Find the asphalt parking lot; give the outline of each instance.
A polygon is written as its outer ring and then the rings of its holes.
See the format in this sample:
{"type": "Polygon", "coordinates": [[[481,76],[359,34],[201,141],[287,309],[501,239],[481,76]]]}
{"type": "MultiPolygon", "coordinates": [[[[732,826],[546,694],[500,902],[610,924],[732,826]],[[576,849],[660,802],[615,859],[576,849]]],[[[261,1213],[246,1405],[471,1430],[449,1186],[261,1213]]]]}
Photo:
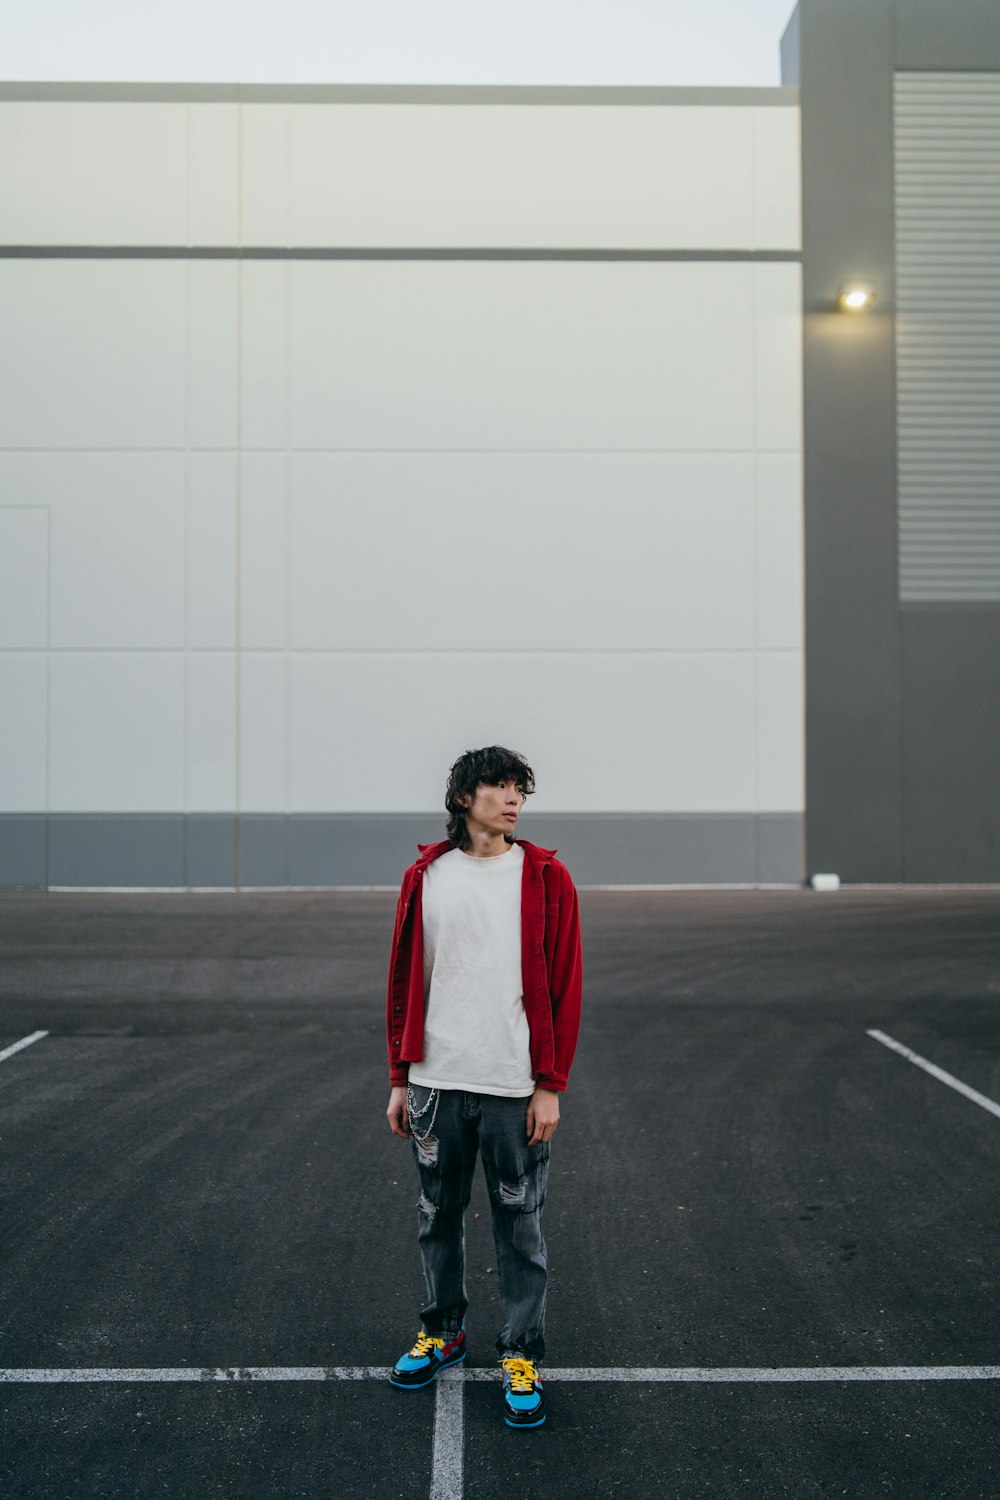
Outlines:
{"type": "Polygon", "coordinates": [[[415,1335],[424,1288],[416,1244],[416,1175],[408,1144],[392,1136],[385,1119],[384,983],[395,898],[388,890],[217,894],[5,893],[0,899],[0,1055],[1,1118],[0,1477],[7,1500],[390,1497],[487,1500],[530,1489],[555,1497],[826,1497],[995,1500],[1000,1491],[999,1221],[1000,1063],[1000,893],[994,888],[845,888],[825,895],[798,889],[581,891],[585,973],[582,1036],[553,1146],[544,1225],[549,1254],[545,1426],[519,1433],[503,1426],[493,1342],[500,1323],[488,1202],[479,1169],[467,1221],[470,1360],[423,1392],[395,1391],[383,1375],[415,1335]],[[948,1076],[941,1078],[872,1034],[874,1030],[948,1076]]]}

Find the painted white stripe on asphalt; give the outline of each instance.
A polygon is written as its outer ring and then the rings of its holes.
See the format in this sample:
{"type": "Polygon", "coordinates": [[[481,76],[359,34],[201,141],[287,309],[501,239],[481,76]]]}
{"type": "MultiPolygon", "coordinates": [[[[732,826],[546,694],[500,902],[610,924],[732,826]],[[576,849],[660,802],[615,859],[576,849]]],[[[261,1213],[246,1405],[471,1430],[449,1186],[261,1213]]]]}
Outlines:
{"type": "Polygon", "coordinates": [[[762,1367],[654,1368],[574,1368],[541,1369],[542,1380],[573,1381],[682,1382],[761,1382],[867,1381],[1000,1380],[1000,1365],[988,1366],[864,1367],[762,1367]]]}
{"type": "MultiPolygon", "coordinates": [[[[699,1367],[543,1367],[539,1370],[544,1381],[607,1382],[764,1382],[1000,1380],[1000,1365],[921,1366],[699,1367]]],[[[245,1382],[371,1380],[386,1380],[390,1366],[380,1367],[315,1367],[45,1368],[0,1368],[0,1383],[212,1382],[217,1381],[245,1382]]],[[[441,1390],[450,1392],[446,1401],[441,1403],[442,1442],[457,1410],[461,1414],[461,1395],[456,1401],[449,1388],[469,1380],[499,1383],[499,1371],[493,1368],[465,1368],[445,1372],[437,1379],[439,1402],[441,1390]]]]}
{"type": "Polygon", "coordinates": [[[49,1034],[47,1030],[39,1030],[23,1038],[15,1043],[0,1051],[0,1061],[5,1059],[49,1034]]]}
{"type": "MultiPolygon", "coordinates": [[[[463,1372],[456,1370],[442,1372],[437,1378],[431,1488],[429,1500],[462,1500],[464,1489],[463,1471],[464,1463],[464,1389],[463,1372]]],[[[494,1371],[493,1378],[499,1379],[494,1371]]]]}
{"type": "Polygon", "coordinates": [[[996,1116],[1000,1119],[1000,1104],[967,1085],[952,1075],[879,1030],[868,1029],[867,1034],[913,1063],[937,1079],[996,1116]]]}
{"type": "Polygon", "coordinates": [[[53,1368],[0,1369],[0,1383],[125,1382],[204,1382],[219,1381],[246,1382],[360,1380],[387,1378],[391,1367],[193,1367],[53,1368]]]}

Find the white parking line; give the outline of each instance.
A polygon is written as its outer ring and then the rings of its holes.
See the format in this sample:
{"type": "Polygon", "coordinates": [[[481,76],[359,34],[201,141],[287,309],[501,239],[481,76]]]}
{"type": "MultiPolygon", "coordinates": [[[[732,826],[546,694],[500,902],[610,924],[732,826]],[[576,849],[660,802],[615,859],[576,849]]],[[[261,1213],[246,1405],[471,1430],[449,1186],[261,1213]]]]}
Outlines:
{"type": "Polygon", "coordinates": [[[39,1030],[12,1044],[0,1052],[0,1062],[49,1034],[47,1030],[39,1030]]]}
{"type": "MultiPolygon", "coordinates": [[[[462,1500],[464,1489],[463,1469],[464,1463],[464,1373],[457,1370],[443,1372],[437,1379],[431,1487],[429,1500],[462,1500]]],[[[499,1380],[495,1371],[491,1372],[493,1380],[499,1380]]]]}
{"type": "MultiPolygon", "coordinates": [[[[547,1381],[646,1383],[758,1383],[1000,1380],[1000,1365],[949,1366],[667,1367],[541,1367],[547,1381]]],[[[390,1367],[370,1367],[0,1368],[0,1383],[209,1382],[256,1383],[287,1381],[386,1380],[390,1367]]],[[[430,1500],[464,1500],[464,1384],[468,1381],[487,1381],[500,1384],[496,1368],[455,1368],[442,1372],[437,1381],[430,1500]]]]}
{"type": "Polygon", "coordinates": [[[858,1381],[870,1382],[893,1381],[1000,1380],[1000,1365],[979,1366],[849,1367],[780,1367],[634,1368],[630,1369],[592,1368],[541,1370],[547,1380],[575,1381],[680,1382],[731,1382],[740,1383],[858,1381]]]}
{"type": "MultiPolygon", "coordinates": [[[[539,1368],[545,1381],[647,1383],[756,1382],[1000,1380],[1000,1365],[741,1367],[550,1367],[543,1365],[539,1368]]],[[[322,1381],[387,1380],[390,1367],[189,1367],[129,1368],[0,1368],[0,1383],[158,1383],[322,1381]]],[[[498,1371],[493,1367],[450,1369],[439,1376],[436,1389],[450,1393],[453,1386],[472,1381],[500,1384],[498,1371]]]]}
{"type": "Polygon", "coordinates": [[[1000,1104],[977,1091],[881,1031],[874,1029],[867,1029],[867,1034],[913,1063],[937,1079],[996,1116],[1000,1119],[1000,1104]]]}
{"type": "Polygon", "coordinates": [[[243,1382],[360,1380],[387,1378],[391,1367],[185,1367],[0,1368],[0,1383],[25,1383],[208,1382],[220,1381],[243,1382]]]}

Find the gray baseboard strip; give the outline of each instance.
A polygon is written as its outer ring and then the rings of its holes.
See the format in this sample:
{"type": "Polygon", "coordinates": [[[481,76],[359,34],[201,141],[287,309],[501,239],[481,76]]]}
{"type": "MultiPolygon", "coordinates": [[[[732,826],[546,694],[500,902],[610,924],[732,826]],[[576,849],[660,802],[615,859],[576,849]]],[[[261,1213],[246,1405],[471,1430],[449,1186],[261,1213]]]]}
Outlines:
{"type": "MultiPolygon", "coordinates": [[[[404,868],[416,857],[416,845],[446,837],[444,812],[388,814],[10,814],[0,815],[0,887],[8,889],[91,888],[216,888],[398,886],[404,868]]],[[[518,834],[557,851],[578,885],[799,884],[804,880],[803,819],[801,813],[565,813],[523,817],[518,834]]]]}

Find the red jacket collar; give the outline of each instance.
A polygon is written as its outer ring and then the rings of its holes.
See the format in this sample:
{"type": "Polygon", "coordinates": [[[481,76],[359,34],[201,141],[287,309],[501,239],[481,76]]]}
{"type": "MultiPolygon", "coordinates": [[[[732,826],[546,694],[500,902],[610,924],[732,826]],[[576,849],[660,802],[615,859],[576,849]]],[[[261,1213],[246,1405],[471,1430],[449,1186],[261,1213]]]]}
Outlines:
{"type": "MultiPolygon", "coordinates": [[[[428,863],[456,847],[449,838],[429,844],[417,844],[421,856],[415,863],[425,867],[428,863]]],[[[521,838],[515,838],[514,842],[521,846],[527,858],[538,864],[548,863],[556,853],[556,849],[548,849],[521,838]]]]}

